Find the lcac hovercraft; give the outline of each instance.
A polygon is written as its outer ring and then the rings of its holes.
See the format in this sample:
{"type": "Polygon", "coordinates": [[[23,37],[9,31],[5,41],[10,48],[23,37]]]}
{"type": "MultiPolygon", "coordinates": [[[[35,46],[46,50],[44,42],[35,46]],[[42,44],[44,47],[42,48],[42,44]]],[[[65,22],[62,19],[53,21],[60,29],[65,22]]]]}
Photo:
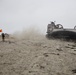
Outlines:
{"type": "Polygon", "coordinates": [[[76,40],[76,26],[72,29],[68,28],[64,28],[61,24],[56,24],[55,26],[55,22],[50,22],[52,23],[48,24],[47,28],[47,32],[46,37],[49,39],[53,38],[57,39],[61,39],[72,40],[76,40]]]}

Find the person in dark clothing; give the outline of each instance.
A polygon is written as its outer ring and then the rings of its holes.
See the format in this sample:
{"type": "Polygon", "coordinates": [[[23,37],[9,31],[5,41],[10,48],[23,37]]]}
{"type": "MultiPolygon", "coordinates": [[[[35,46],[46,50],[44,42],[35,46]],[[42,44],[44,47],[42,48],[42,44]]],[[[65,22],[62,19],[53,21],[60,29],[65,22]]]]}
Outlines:
{"type": "Polygon", "coordinates": [[[5,35],[6,34],[2,33],[2,40],[4,43],[5,39],[5,35]]]}

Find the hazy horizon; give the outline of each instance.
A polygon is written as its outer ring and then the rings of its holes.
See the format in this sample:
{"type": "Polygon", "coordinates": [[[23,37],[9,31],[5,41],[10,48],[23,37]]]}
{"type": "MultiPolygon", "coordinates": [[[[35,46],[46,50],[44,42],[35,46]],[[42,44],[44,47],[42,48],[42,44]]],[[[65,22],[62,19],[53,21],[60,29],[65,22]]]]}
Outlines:
{"type": "Polygon", "coordinates": [[[76,0],[0,0],[0,28],[3,29],[3,32],[8,33],[13,33],[17,31],[20,31],[25,30],[32,27],[38,29],[40,29],[38,30],[45,34],[46,32],[46,28],[48,23],[50,23],[50,21],[56,21],[56,24],[59,23],[63,25],[65,29],[66,28],[74,28],[74,27],[76,23],[75,24],[76,14],[76,10],[75,12],[76,6],[76,0]]]}

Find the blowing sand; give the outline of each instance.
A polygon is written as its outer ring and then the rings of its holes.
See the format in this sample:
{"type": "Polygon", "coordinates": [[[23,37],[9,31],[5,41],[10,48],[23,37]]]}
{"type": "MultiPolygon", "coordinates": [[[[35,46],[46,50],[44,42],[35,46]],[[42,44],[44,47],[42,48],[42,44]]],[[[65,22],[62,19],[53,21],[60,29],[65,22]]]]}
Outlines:
{"type": "Polygon", "coordinates": [[[76,43],[72,42],[68,42],[61,40],[50,40],[46,39],[44,35],[40,34],[37,32],[33,30],[29,31],[31,32],[26,32],[24,31],[19,34],[16,34],[16,33],[11,37],[7,38],[5,42],[2,42],[0,39],[0,75],[76,75],[76,43]]]}

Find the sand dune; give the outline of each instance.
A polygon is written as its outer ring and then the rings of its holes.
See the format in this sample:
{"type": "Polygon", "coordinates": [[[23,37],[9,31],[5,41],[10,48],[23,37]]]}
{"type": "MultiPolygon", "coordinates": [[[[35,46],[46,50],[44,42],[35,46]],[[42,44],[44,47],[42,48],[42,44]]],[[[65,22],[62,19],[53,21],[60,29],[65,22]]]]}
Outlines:
{"type": "Polygon", "coordinates": [[[76,73],[76,43],[72,42],[69,42],[61,40],[52,40],[52,39],[50,40],[46,39],[44,35],[41,34],[34,30],[30,30],[29,32],[25,31],[21,32],[20,34],[16,34],[16,33],[8,38],[7,38],[5,42],[2,42],[0,38],[0,75],[75,75],[76,73]]]}

